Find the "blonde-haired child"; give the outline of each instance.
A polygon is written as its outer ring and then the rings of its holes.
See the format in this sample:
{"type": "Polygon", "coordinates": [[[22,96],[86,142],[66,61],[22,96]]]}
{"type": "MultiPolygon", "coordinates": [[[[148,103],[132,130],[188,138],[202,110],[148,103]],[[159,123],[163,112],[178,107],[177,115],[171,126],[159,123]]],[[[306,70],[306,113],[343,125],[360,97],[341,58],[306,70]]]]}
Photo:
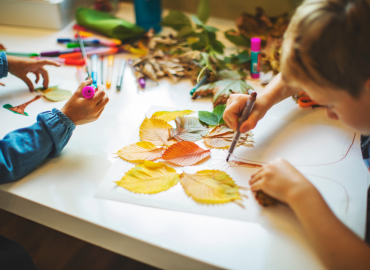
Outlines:
{"type": "MultiPolygon", "coordinates": [[[[241,131],[246,132],[255,127],[257,123],[274,104],[302,90],[318,103],[324,105],[329,118],[338,119],[348,126],[363,134],[361,143],[365,163],[369,168],[370,109],[370,0],[306,0],[296,11],[284,37],[281,67],[281,72],[265,89],[259,96],[248,120],[242,124],[241,131]]],[[[332,212],[320,194],[310,182],[288,162],[282,159],[278,159],[265,166],[251,177],[250,184],[253,191],[261,190],[267,194],[289,205],[297,216],[322,260],[329,269],[370,269],[370,247],[365,243],[340,221],[332,212]]],[[[237,126],[238,115],[248,99],[248,95],[232,95],[228,101],[224,116],[226,123],[235,130],[237,126]]]]}

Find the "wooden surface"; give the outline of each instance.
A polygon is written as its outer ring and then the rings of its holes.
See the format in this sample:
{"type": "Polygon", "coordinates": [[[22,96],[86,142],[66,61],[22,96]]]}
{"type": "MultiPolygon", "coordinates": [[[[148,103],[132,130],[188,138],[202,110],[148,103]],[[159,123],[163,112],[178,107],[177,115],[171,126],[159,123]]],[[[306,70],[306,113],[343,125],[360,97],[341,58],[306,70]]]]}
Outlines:
{"type": "Polygon", "coordinates": [[[73,270],[87,269],[92,270],[117,270],[121,269],[130,270],[155,270],[156,268],[111,252],[94,245],[89,244],[83,241],[36,223],[0,209],[0,235],[1,235],[19,243],[25,248],[32,258],[38,270],[60,270],[64,269],[73,270]]]}

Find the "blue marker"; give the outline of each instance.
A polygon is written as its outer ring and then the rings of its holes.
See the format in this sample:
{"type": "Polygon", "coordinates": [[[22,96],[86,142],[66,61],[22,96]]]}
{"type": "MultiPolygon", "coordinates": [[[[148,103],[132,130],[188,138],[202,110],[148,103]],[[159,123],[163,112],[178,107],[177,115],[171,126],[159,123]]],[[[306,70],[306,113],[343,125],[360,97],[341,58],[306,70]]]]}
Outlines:
{"type": "MultiPolygon", "coordinates": [[[[78,39],[62,38],[58,38],[57,41],[59,43],[66,43],[75,42],[79,42],[78,39]]],[[[95,39],[83,39],[83,43],[89,43],[100,44],[101,42],[99,40],[95,39]]]]}
{"type": "Polygon", "coordinates": [[[94,85],[98,84],[97,83],[97,78],[98,62],[98,56],[97,54],[93,54],[91,57],[91,63],[92,61],[91,68],[91,75],[93,82],[94,85]]]}

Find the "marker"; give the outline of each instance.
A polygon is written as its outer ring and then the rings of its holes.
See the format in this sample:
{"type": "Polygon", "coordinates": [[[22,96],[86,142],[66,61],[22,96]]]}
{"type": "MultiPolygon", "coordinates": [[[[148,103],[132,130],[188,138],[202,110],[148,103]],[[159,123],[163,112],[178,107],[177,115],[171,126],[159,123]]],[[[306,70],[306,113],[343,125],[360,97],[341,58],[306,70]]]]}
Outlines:
{"type": "Polygon", "coordinates": [[[83,69],[81,67],[77,67],[77,76],[79,84],[82,84],[80,83],[84,82],[84,78],[83,69]]]}
{"type": "Polygon", "coordinates": [[[84,46],[84,45],[80,36],[79,34],[78,37],[78,38],[80,46],[81,53],[85,62],[85,64],[87,72],[88,78],[92,75],[91,74],[87,59],[86,52],[84,46]]]}
{"type": "Polygon", "coordinates": [[[62,58],[48,57],[35,57],[35,59],[42,60],[51,60],[57,62],[61,64],[75,66],[83,66],[85,65],[85,61],[82,59],[66,59],[62,58]]]}
{"type": "Polygon", "coordinates": [[[201,80],[194,86],[190,92],[190,95],[193,96],[194,92],[207,81],[209,76],[207,75],[209,74],[205,74],[201,80]]]}
{"type": "Polygon", "coordinates": [[[100,59],[101,69],[101,73],[100,71],[101,75],[100,74],[101,81],[101,85],[105,84],[104,83],[103,81],[104,73],[104,56],[101,56],[100,59]]]}
{"type": "Polygon", "coordinates": [[[109,89],[111,86],[111,82],[113,70],[114,58],[114,56],[113,55],[109,55],[108,58],[108,71],[107,76],[106,87],[109,89]]]}
{"type": "Polygon", "coordinates": [[[237,144],[241,134],[240,129],[241,125],[247,120],[253,108],[254,104],[256,100],[257,94],[256,92],[253,92],[249,97],[244,109],[239,120],[237,130],[234,135],[233,140],[230,147],[228,151],[229,153],[226,159],[227,163],[228,162],[230,157],[234,150],[237,144]]]}
{"type": "Polygon", "coordinates": [[[97,78],[98,62],[98,56],[95,54],[91,56],[91,76],[93,80],[93,84],[97,84],[97,78]]]}
{"type": "Polygon", "coordinates": [[[88,99],[92,98],[95,94],[96,90],[93,86],[85,86],[82,90],[82,96],[87,99],[88,99]]]}
{"type": "MultiPolygon", "coordinates": [[[[67,43],[74,42],[79,43],[78,38],[77,39],[65,38],[58,38],[57,41],[59,43],[67,43]]],[[[92,39],[90,38],[86,39],[85,37],[85,39],[81,37],[83,39],[84,45],[87,42],[95,43],[99,44],[101,42],[97,39],[92,39]]]]}
{"type": "Polygon", "coordinates": [[[119,72],[117,79],[117,83],[116,87],[117,91],[120,91],[122,86],[124,74],[124,72],[126,64],[126,60],[124,59],[122,59],[121,62],[119,72]]]}
{"type": "MultiPolygon", "coordinates": [[[[97,48],[93,50],[85,50],[87,56],[90,56],[94,54],[101,55],[108,55],[117,53],[119,50],[119,48],[113,47],[100,47],[102,48],[97,48]]],[[[69,53],[60,55],[61,58],[81,58],[81,53],[77,52],[72,52],[74,53],[69,53]]],[[[86,49],[89,48],[88,46],[86,49]]]]}
{"type": "Polygon", "coordinates": [[[144,78],[143,77],[137,78],[136,75],[136,71],[133,65],[133,63],[132,59],[128,59],[128,64],[132,71],[139,85],[142,89],[145,89],[146,83],[144,78]]]}
{"type": "MultiPolygon", "coordinates": [[[[106,46],[105,46],[98,42],[88,42],[84,41],[84,46],[89,47],[95,47],[99,46],[108,47],[106,46]]],[[[70,43],[65,43],[67,48],[77,48],[79,47],[79,43],[77,42],[68,42],[70,43]]]]}
{"type": "MultiPolygon", "coordinates": [[[[79,52],[81,51],[80,48],[72,48],[74,49],[70,49],[59,51],[52,51],[42,52],[41,51],[40,56],[49,57],[57,57],[61,55],[72,53],[76,52],[80,54],[79,52]]],[[[95,50],[101,48],[99,47],[89,47],[85,48],[86,51],[95,50]]]]}
{"type": "Polygon", "coordinates": [[[37,53],[27,53],[13,52],[3,51],[7,54],[6,55],[12,56],[27,57],[37,57],[41,55],[37,53]]]}

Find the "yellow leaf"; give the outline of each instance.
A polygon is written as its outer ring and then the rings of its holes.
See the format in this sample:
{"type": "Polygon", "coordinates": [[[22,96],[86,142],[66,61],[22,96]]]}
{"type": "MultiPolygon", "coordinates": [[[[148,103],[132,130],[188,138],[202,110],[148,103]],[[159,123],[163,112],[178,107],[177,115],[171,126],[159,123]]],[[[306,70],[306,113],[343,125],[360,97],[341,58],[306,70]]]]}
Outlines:
{"type": "Polygon", "coordinates": [[[168,142],[169,136],[169,129],[173,127],[164,121],[156,118],[145,118],[145,119],[141,125],[139,133],[141,141],[151,142],[155,145],[160,146],[166,145],[167,146],[173,144],[173,142],[169,141],[168,142]]]}
{"type": "Polygon", "coordinates": [[[46,89],[39,88],[35,89],[35,90],[41,94],[46,98],[51,101],[58,102],[56,101],[61,101],[69,99],[72,95],[72,93],[71,92],[67,90],[59,89],[58,86],[54,86],[46,89]]]}
{"type": "Polygon", "coordinates": [[[193,111],[189,110],[184,110],[182,111],[159,111],[153,114],[152,117],[153,118],[157,118],[162,120],[166,122],[172,121],[173,120],[180,116],[188,115],[194,113],[193,111]]]}
{"type": "Polygon", "coordinates": [[[162,163],[157,163],[150,161],[144,161],[144,162],[136,166],[130,170],[118,181],[116,181],[117,185],[118,185],[132,192],[136,193],[153,194],[161,192],[169,189],[177,184],[179,180],[179,175],[176,170],[162,163]]]}
{"type": "Polygon", "coordinates": [[[232,179],[229,175],[224,172],[217,170],[202,170],[194,174],[182,173],[180,176],[180,182],[184,189],[187,195],[194,199],[196,202],[208,204],[217,204],[226,203],[241,199],[239,188],[232,179]]]}
{"type": "Polygon", "coordinates": [[[146,160],[154,160],[159,158],[162,157],[163,153],[164,153],[165,149],[164,147],[157,148],[155,145],[150,142],[137,142],[137,143],[129,145],[123,148],[116,153],[119,157],[127,161],[134,162],[140,162],[146,160]]]}

